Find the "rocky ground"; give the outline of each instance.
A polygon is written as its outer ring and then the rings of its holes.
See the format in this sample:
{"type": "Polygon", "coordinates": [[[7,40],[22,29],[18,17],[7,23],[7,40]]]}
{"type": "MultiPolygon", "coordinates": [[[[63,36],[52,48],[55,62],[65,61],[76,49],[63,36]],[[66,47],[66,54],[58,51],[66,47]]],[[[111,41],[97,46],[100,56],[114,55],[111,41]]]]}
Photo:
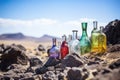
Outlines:
{"type": "MultiPolygon", "coordinates": [[[[72,53],[68,55],[62,60],[46,57],[47,56],[42,57],[34,57],[27,54],[29,54],[25,48],[21,45],[17,45],[13,44],[11,45],[7,45],[1,44],[0,47],[0,55],[1,53],[0,60],[0,80],[40,80],[120,80],[120,76],[119,78],[120,72],[120,45],[109,46],[107,52],[103,54],[91,53],[86,54],[81,56],[76,54],[77,53],[72,53]]],[[[36,56],[39,54],[40,55],[44,54],[45,49],[44,48],[41,44],[36,50],[35,48],[36,54],[37,52],[36,56]]]]}

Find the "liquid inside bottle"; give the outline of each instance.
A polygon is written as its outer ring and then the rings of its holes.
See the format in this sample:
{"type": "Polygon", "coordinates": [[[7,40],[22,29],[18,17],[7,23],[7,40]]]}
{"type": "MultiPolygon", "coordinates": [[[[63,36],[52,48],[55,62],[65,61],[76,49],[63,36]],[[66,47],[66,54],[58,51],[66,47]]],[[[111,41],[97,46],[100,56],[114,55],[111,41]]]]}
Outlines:
{"type": "Polygon", "coordinates": [[[98,47],[99,41],[98,42],[99,31],[97,29],[97,21],[94,21],[93,24],[93,29],[91,33],[91,52],[99,52],[99,45],[98,47]]]}
{"type": "Polygon", "coordinates": [[[89,39],[87,35],[87,23],[85,22],[83,23],[82,24],[82,35],[80,39],[80,48],[81,54],[83,54],[87,53],[91,51],[91,44],[89,39]]]}
{"type": "Polygon", "coordinates": [[[60,50],[61,55],[61,59],[63,59],[69,52],[68,43],[66,41],[66,35],[65,35],[61,38],[63,38],[62,44],[60,50]]]}
{"type": "Polygon", "coordinates": [[[56,45],[56,38],[54,38],[52,39],[53,43],[52,47],[49,52],[49,56],[55,58],[59,59],[60,52],[58,47],[56,45]]]}
{"type": "Polygon", "coordinates": [[[99,45],[99,53],[103,53],[106,52],[107,47],[106,36],[102,31],[103,30],[103,26],[101,26],[100,29],[100,33],[98,37],[99,43],[98,47],[99,45]]]}
{"type": "Polygon", "coordinates": [[[70,54],[72,53],[76,53],[80,55],[80,51],[79,40],[77,38],[77,32],[79,31],[76,30],[71,31],[73,32],[73,36],[72,39],[69,44],[69,48],[70,54]]]}

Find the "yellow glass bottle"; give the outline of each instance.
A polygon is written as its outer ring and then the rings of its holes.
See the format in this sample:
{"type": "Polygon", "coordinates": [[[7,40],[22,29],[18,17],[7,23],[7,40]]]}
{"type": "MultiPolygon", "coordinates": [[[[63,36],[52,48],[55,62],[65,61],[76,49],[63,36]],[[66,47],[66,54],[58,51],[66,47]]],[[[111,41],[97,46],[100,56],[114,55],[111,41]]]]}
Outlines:
{"type": "Polygon", "coordinates": [[[107,48],[107,44],[106,40],[107,42],[106,35],[102,32],[104,27],[102,26],[100,26],[100,33],[98,37],[99,45],[98,43],[99,53],[103,53],[106,52],[107,48]]]}
{"type": "Polygon", "coordinates": [[[91,33],[91,52],[99,52],[99,48],[98,43],[99,45],[98,37],[100,33],[97,28],[97,21],[93,21],[93,29],[91,33]]]}

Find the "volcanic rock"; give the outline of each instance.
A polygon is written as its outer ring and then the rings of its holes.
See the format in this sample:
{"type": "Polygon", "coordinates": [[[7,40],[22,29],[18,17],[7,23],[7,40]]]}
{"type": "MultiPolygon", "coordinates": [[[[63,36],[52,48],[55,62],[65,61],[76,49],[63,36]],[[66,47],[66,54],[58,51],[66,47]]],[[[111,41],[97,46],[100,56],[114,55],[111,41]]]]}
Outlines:
{"type": "Polygon", "coordinates": [[[61,61],[52,57],[49,57],[49,58],[45,64],[44,65],[44,66],[49,67],[50,66],[54,66],[60,63],[61,61]]]}
{"type": "Polygon", "coordinates": [[[107,37],[107,43],[110,44],[114,44],[112,45],[116,44],[120,44],[120,20],[117,19],[113,21],[108,24],[103,31],[106,35],[107,37]]]}
{"type": "Polygon", "coordinates": [[[68,75],[66,76],[68,76],[68,80],[85,80],[88,76],[89,74],[86,72],[81,72],[83,71],[79,68],[74,68],[76,67],[73,68],[68,71],[68,75]]]}
{"type": "Polygon", "coordinates": [[[27,65],[28,61],[28,57],[25,55],[25,51],[21,50],[19,47],[15,46],[8,46],[4,45],[2,46],[4,50],[3,51],[1,57],[0,69],[3,70],[7,70],[7,67],[12,64],[18,64],[27,65]]]}
{"type": "Polygon", "coordinates": [[[30,63],[30,67],[39,65],[40,66],[44,65],[43,64],[43,62],[39,59],[37,57],[33,57],[29,59],[30,63]]]}
{"type": "Polygon", "coordinates": [[[41,51],[45,51],[45,50],[44,46],[40,44],[38,47],[38,50],[41,51]]]}
{"type": "Polygon", "coordinates": [[[38,67],[35,71],[36,74],[43,74],[48,71],[47,67],[43,66],[44,67],[39,68],[38,67]]]}
{"type": "Polygon", "coordinates": [[[62,65],[66,67],[76,67],[83,66],[84,62],[85,61],[83,57],[81,57],[75,53],[72,54],[67,56],[62,60],[62,65]]]}

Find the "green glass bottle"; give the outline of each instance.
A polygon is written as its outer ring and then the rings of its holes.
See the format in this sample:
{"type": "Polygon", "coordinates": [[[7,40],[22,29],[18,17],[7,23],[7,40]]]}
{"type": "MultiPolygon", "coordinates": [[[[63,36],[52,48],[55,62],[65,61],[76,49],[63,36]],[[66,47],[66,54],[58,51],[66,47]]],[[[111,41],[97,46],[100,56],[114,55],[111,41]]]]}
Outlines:
{"type": "Polygon", "coordinates": [[[87,34],[87,24],[88,23],[84,22],[82,24],[82,35],[80,39],[80,48],[81,54],[83,54],[87,53],[91,51],[91,44],[87,34]]]}
{"type": "Polygon", "coordinates": [[[99,48],[98,43],[99,45],[98,37],[100,33],[99,32],[97,28],[97,21],[93,21],[93,29],[91,33],[91,52],[99,52],[99,48]]]}

